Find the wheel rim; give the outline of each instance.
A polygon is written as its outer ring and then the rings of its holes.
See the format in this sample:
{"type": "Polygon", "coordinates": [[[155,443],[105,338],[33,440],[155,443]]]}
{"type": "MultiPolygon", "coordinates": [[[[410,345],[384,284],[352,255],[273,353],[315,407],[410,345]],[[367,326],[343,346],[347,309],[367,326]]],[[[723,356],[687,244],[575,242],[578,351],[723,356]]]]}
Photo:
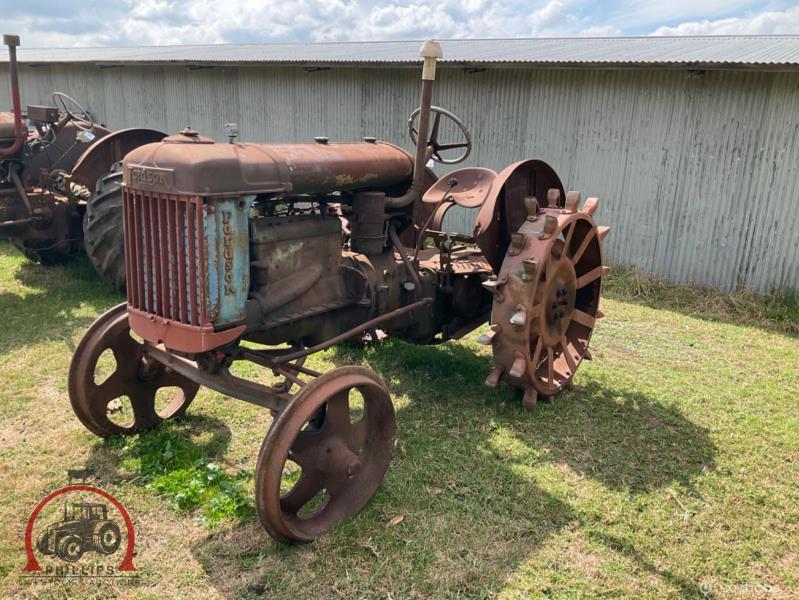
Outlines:
{"type": "Polygon", "coordinates": [[[258,460],[256,482],[256,507],[263,526],[275,538],[282,541],[311,541],[328,531],[338,523],[360,511],[373,495],[384,475],[391,458],[395,428],[394,410],[385,383],[368,370],[360,367],[344,367],[326,373],[306,385],[279,416],[264,441],[258,460]],[[353,424],[350,410],[350,402],[356,389],[363,398],[363,417],[353,424]],[[290,483],[286,485],[287,465],[291,461],[299,470],[289,471],[290,483]],[[319,416],[322,409],[325,415],[320,425],[319,416]]]}
{"type": "Polygon", "coordinates": [[[570,192],[569,208],[563,209],[555,202],[534,214],[514,234],[499,276],[489,287],[495,295],[491,319],[492,331],[484,343],[491,343],[497,368],[505,380],[532,393],[530,400],[533,404],[538,393],[551,398],[571,381],[585,356],[599,312],[601,281],[607,269],[602,266],[601,241],[608,228],[598,228],[591,217],[598,203],[592,198],[584,210],[574,210],[580,196],[570,192]]]}
{"type": "Polygon", "coordinates": [[[579,213],[574,219],[568,220],[560,229],[544,258],[544,267],[540,275],[534,301],[531,310],[539,315],[537,320],[532,320],[529,325],[529,376],[536,391],[551,397],[572,380],[585,355],[596,320],[602,275],[600,250],[595,225],[579,213]]]}
{"type": "Polygon", "coordinates": [[[120,304],[104,314],[95,321],[84,336],[74,354],[69,373],[69,394],[73,409],[79,419],[89,430],[102,437],[117,434],[126,434],[155,427],[163,420],[182,415],[196,394],[199,386],[147,357],[144,353],[144,346],[131,336],[125,304],[120,304]],[[109,417],[109,406],[111,402],[124,397],[129,400],[132,415],[127,423],[116,422],[109,417]],[[113,357],[114,368],[110,375],[99,384],[96,380],[98,361],[107,349],[113,357]],[[160,388],[174,388],[173,393],[165,408],[158,410],[156,406],[156,394],[160,388]]]}

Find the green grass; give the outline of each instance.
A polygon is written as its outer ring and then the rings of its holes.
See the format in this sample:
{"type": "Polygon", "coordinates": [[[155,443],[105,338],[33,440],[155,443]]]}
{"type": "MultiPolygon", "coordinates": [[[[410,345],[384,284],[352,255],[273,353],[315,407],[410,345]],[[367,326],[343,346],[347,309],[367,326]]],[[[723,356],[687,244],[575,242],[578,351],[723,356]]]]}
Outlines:
{"type": "MultiPolygon", "coordinates": [[[[319,371],[346,364],[364,364],[387,380],[397,411],[398,433],[393,462],[373,501],[356,517],[311,545],[277,545],[262,531],[253,510],[253,471],[258,450],[271,420],[267,411],[202,390],[184,418],[142,435],[102,441],[84,430],[72,413],[66,391],[66,374],[72,351],[92,319],[122,298],[97,281],[86,261],[49,269],[28,263],[7,244],[0,244],[0,453],[0,597],[36,592],[41,597],[127,597],[412,598],[643,597],[789,598],[799,596],[799,305],[793,297],[758,299],[746,294],[726,296],[693,288],[668,286],[622,269],[609,279],[601,320],[592,341],[593,362],[582,365],[571,390],[527,413],[517,393],[504,386],[492,391],[482,384],[491,367],[490,354],[471,337],[437,347],[416,347],[392,340],[368,348],[341,347],[319,354],[308,364],[319,371]],[[27,588],[18,578],[23,565],[22,534],[28,513],[46,492],[64,484],[66,468],[94,468],[100,484],[124,502],[136,524],[141,587],[126,588],[74,582],[27,588]]],[[[262,371],[246,365],[242,374],[260,378],[262,371]]]]}
{"type": "Polygon", "coordinates": [[[218,464],[211,461],[211,457],[220,454],[223,448],[215,439],[206,444],[198,444],[192,437],[192,431],[196,429],[198,424],[196,420],[179,420],[157,430],[128,438],[116,438],[109,441],[111,458],[140,482],[144,483],[146,489],[167,499],[176,510],[185,511],[199,509],[207,523],[213,524],[225,518],[252,518],[254,507],[252,496],[242,489],[242,482],[248,482],[252,477],[252,472],[241,468],[230,474],[218,464]]]}

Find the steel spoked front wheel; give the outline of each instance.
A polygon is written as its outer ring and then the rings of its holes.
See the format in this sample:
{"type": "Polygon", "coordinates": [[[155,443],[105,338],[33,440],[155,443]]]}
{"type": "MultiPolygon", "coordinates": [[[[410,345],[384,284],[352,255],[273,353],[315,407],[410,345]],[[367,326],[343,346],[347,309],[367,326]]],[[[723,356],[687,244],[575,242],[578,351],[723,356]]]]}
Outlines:
{"type": "Polygon", "coordinates": [[[143,344],[132,337],[124,302],[106,312],[94,322],[82,339],[73,356],[69,373],[69,394],[73,409],[81,422],[94,433],[102,437],[118,434],[127,434],[152,428],[158,425],[164,420],[182,415],[198,391],[198,385],[146,356],[143,344]],[[165,401],[156,403],[158,391],[166,388],[165,401]]]}
{"type": "Polygon", "coordinates": [[[341,367],[324,374],[307,384],[280,414],[264,440],[259,456],[256,472],[256,506],[261,523],[270,535],[281,541],[309,542],[329,531],[338,523],[360,511],[374,494],[386,471],[392,455],[395,430],[395,418],[393,406],[385,384],[377,375],[362,367],[341,367]]]}

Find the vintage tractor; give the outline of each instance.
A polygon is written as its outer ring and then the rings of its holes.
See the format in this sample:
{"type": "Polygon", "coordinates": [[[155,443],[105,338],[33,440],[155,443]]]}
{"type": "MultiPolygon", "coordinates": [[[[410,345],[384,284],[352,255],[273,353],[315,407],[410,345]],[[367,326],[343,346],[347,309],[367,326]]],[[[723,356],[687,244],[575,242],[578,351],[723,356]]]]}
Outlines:
{"type": "Polygon", "coordinates": [[[9,238],[29,259],[46,264],[64,262],[85,248],[99,274],[120,290],[125,285],[124,244],[122,232],[121,158],[135,147],[163,139],[166,134],[150,129],[132,128],[111,133],[75,100],[60,92],[52,93],[53,106],[28,106],[25,114],[21,111],[16,54],[19,36],[4,35],[4,43],[8,46],[13,112],[0,112],[0,237],[9,238]]]}
{"type": "Polygon", "coordinates": [[[598,316],[602,276],[601,242],[608,230],[593,223],[598,200],[565,191],[557,175],[546,163],[532,159],[518,162],[497,173],[487,168],[463,168],[434,181],[425,162],[459,162],[469,154],[472,142],[460,119],[430,103],[440,45],[424,43],[421,107],[412,113],[408,126],[417,148],[414,156],[393,145],[370,138],[358,143],[334,143],[320,136],[314,143],[274,144],[216,143],[190,129],[130,152],[124,159],[124,210],[128,301],[103,314],[89,329],[75,351],[69,374],[70,403],[83,424],[99,436],[131,433],[184,413],[200,385],[271,410],[275,417],[260,450],[256,472],[256,508],[264,528],[278,540],[311,541],[365,506],[385,474],[394,444],[395,416],[387,384],[376,374],[361,366],[343,366],[322,374],[304,365],[306,356],[368,332],[374,340],[378,331],[417,344],[435,344],[462,337],[490,319],[490,326],[478,340],[492,347],[496,365],[485,383],[492,387],[503,381],[522,389],[526,407],[570,384],[583,358],[598,316]],[[444,215],[452,206],[480,207],[473,235],[443,231],[444,215]],[[249,361],[267,368],[277,379],[272,385],[240,378],[230,371],[235,361],[249,361]],[[114,356],[115,368],[107,379],[97,376],[99,357],[114,356]],[[459,141],[442,141],[445,123],[465,136],[459,141]],[[121,418],[117,398],[130,400],[129,419],[121,418]]]}
{"type": "Polygon", "coordinates": [[[71,503],[71,513],[68,513],[68,505],[65,501],[62,520],[50,524],[37,538],[37,549],[44,555],[54,555],[68,562],[77,562],[86,552],[95,551],[103,555],[113,554],[118,549],[121,542],[121,533],[117,524],[108,519],[107,506],[100,503],[71,503]]]}

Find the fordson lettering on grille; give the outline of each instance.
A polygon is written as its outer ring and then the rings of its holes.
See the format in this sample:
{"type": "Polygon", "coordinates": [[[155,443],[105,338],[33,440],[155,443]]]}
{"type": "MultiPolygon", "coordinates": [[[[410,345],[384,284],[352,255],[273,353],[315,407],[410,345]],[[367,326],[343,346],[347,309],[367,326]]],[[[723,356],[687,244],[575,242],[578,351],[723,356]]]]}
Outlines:
{"type": "Polygon", "coordinates": [[[166,172],[140,167],[129,167],[128,172],[128,181],[132,184],[144,185],[150,187],[156,185],[167,185],[167,181],[166,172]]]}
{"type": "Polygon", "coordinates": [[[223,235],[223,245],[224,249],[223,253],[224,263],[224,295],[235,295],[235,291],[233,287],[233,230],[231,222],[232,215],[231,211],[222,211],[223,235]]]}

